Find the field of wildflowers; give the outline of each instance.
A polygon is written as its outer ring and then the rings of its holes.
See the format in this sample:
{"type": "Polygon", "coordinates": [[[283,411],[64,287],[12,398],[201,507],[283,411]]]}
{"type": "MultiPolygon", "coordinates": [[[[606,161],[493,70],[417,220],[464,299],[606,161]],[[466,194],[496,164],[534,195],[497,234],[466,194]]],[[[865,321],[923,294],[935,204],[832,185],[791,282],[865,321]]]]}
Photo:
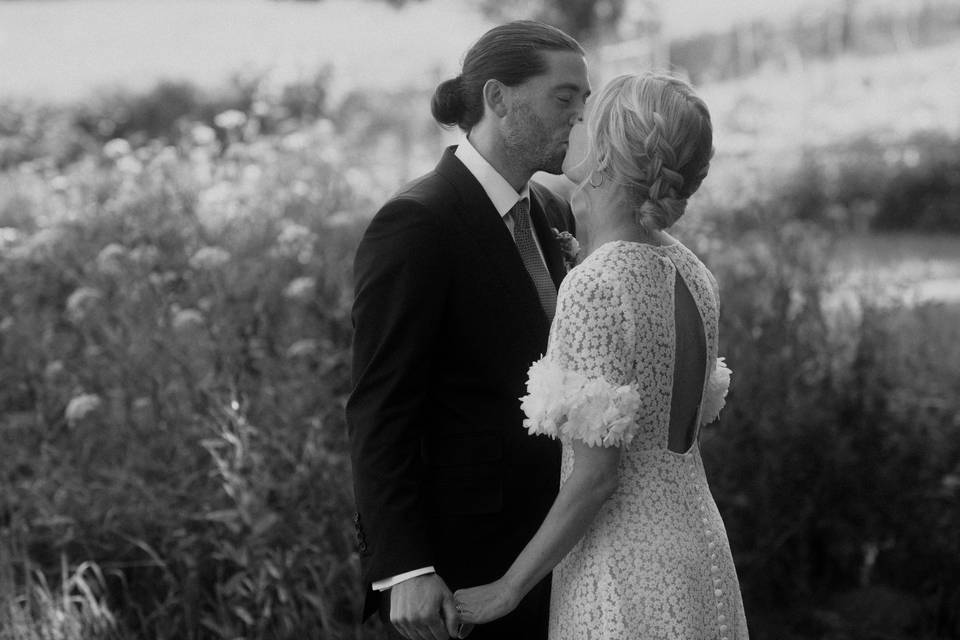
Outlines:
{"type": "MultiPolygon", "coordinates": [[[[351,518],[352,502],[342,409],[348,390],[352,253],[366,220],[385,196],[441,147],[439,132],[408,110],[418,95],[355,95],[336,108],[324,104],[322,79],[267,96],[253,83],[213,100],[174,83],[156,89],[180,110],[145,113],[157,99],[115,98],[114,111],[9,105],[0,109],[0,611],[1,639],[214,639],[375,638],[378,630],[357,621],[360,597],[351,518]]],[[[867,297],[849,309],[825,304],[837,282],[827,232],[838,219],[811,214],[807,172],[749,197],[715,190],[698,201],[678,233],[714,270],[724,291],[722,349],[735,375],[727,410],[704,437],[705,455],[738,562],[755,638],[960,638],[960,398],[960,309],[934,301],[907,308],[867,297]]],[[[863,202],[887,203],[883,190],[842,201],[829,189],[819,192],[820,212],[863,211],[863,202]]],[[[875,184],[900,171],[894,163],[875,167],[875,184]]]]}
{"type": "Polygon", "coordinates": [[[246,112],[225,109],[209,123],[189,122],[180,138],[134,145],[120,137],[59,167],[47,157],[12,165],[3,175],[0,323],[3,480],[0,511],[4,572],[0,584],[0,637],[42,638],[54,619],[65,618],[62,637],[304,637],[355,637],[357,589],[349,519],[352,499],[344,450],[342,408],[348,382],[350,266],[361,219],[355,213],[373,210],[376,194],[357,172],[343,171],[342,138],[328,119],[315,119],[287,132],[260,135],[246,112]],[[42,570],[58,568],[66,562],[63,584],[43,590],[42,570]]]}

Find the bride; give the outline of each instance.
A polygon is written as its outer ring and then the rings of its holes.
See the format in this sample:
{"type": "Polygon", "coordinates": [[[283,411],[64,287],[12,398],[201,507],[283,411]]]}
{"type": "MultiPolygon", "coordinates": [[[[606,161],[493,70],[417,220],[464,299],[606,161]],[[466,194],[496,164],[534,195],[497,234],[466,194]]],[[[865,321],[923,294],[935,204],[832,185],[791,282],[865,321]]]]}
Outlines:
{"type": "Polygon", "coordinates": [[[707,173],[712,152],[712,127],[707,107],[685,82],[663,74],[618,76],[602,90],[585,125],[574,128],[563,173],[578,185],[572,200],[587,257],[563,280],[546,355],[530,367],[523,405],[528,432],[560,439],[563,445],[562,488],[542,525],[505,574],[496,582],[455,592],[463,625],[486,623],[509,613],[534,585],[553,570],[550,627],[551,640],[649,638],[679,640],[742,640],[748,635],[737,576],[722,519],[708,486],[698,446],[699,427],[718,418],[731,374],[717,354],[718,298],[716,280],[695,255],[663,230],[675,223],[707,173]]]}

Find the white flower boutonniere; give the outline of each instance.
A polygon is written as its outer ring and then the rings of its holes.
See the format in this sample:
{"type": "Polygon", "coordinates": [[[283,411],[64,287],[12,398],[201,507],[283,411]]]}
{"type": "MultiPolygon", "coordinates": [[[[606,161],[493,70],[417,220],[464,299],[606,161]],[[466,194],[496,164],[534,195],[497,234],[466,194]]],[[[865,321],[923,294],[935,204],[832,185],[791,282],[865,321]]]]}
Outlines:
{"type": "Polygon", "coordinates": [[[557,241],[561,251],[567,272],[577,264],[577,260],[580,250],[580,246],[575,236],[567,231],[560,231],[556,228],[551,228],[557,241]]]}

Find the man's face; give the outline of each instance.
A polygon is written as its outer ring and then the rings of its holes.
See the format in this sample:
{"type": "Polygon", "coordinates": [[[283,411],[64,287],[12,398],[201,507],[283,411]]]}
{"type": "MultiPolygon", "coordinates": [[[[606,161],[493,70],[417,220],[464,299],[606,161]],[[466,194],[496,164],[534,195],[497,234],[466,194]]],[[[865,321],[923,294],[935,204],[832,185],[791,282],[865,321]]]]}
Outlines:
{"type": "Polygon", "coordinates": [[[510,99],[507,116],[503,121],[505,151],[515,164],[532,172],[541,171],[556,174],[560,173],[569,142],[570,130],[581,117],[590,88],[585,61],[578,53],[566,51],[547,51],[542,53],[548,65],[547,72],[510,89],[510,99]]]}

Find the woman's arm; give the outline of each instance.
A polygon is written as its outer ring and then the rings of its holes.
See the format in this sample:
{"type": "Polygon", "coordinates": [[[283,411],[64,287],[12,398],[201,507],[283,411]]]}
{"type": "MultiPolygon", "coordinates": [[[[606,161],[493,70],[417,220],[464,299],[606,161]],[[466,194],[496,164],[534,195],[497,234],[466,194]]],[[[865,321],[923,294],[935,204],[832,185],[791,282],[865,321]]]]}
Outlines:
{"type": "Polygon", "coordinates": [[[472,624],[482,624],[504,616],[515,608],[526,594],[555,567],[583,536],[602,506],[617,488],[620,447],[593,447],[574,439],[574,467],[537,532],[504,575],[497,581],[478,587],[456,591],[455,596],[460,606],[462,622],[472,624]]]}
{"type": "Polygon", "coordinates": [[[547,355],[529,368],[526,397],[521,398],[521,406],[528,419],[523,423],[530,433],[571,439],[574,457],[573,468],[537,532],[499,581],[455,592],[463,622],[475,624],[488,622],[510,613],[530,590],[580,541],[607,500],[617,488],[621,447],[629,444],[636,426],[641,397],[631,383],[635,378],[635,318],[615,271],[582,265],[567,276],[558,298],[557,313],[552,325],[547,355]]]}

